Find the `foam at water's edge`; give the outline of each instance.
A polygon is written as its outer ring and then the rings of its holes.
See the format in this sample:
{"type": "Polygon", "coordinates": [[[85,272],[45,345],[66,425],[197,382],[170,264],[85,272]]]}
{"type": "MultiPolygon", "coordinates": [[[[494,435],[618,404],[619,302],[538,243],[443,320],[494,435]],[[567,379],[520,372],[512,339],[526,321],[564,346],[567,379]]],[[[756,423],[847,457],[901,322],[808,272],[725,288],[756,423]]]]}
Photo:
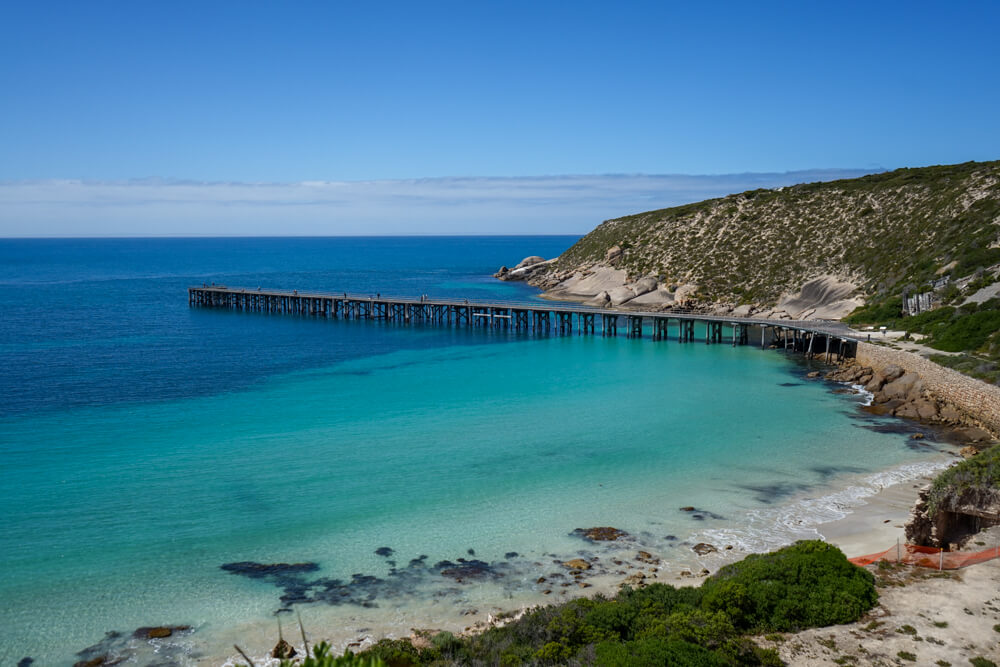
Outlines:
{"type": "Polygon", "coordinates": [[[864,400],[861,404],[863,406],[871,406],[874,398],[874,393],[867,391],[864,387],[864,385],[856,384],[849,385],[852,389],[856,390],[858,394],[862,396],[864,400]]]}
{"type": "Polygon", "coordinates": [[[906,464],[881,472],[863,476],[848,487],[816,498],[803,498],[774,509],[752,510],[747,512],[743,528],[725,528],[706,530],[699,534],[699,539],[716,544],[730,544],[744,552],[762,553],[801,539],[825,539],[820,529],[823,524],[842,519],[866,503],[867,499],[892,486],[931,475],[947,467],[951,461],[941,461],[906,464]]]}

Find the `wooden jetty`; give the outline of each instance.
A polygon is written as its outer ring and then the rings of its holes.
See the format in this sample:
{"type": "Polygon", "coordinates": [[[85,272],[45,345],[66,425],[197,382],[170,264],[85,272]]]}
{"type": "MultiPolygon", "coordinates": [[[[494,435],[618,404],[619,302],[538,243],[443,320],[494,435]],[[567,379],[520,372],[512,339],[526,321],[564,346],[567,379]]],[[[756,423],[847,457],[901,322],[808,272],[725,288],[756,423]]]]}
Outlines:
{"type": "Polygon", "coordinates": [[[378,320],[400,324],[425,324],[509,329],[536,334],[572,334],[616,336],[620,333],[629,338],[644,338],[648,329],[650,340],[658,341],[696,342],[695,323],[704,324],[704,344],[730,342],[732,346],[752,344],[802,352],[810,357],[821,357],[829,362],[855,356],[857,339],[844,326],[837,322],[773,320],[717,316],[683,310],[653,311],[649,312],[600,308],[560,302],[513,302],[442,298],[411,298],[364,294],[313,292],[205,285],[188,288],[189,306],[253,312],[364,320],[378,320]]]}

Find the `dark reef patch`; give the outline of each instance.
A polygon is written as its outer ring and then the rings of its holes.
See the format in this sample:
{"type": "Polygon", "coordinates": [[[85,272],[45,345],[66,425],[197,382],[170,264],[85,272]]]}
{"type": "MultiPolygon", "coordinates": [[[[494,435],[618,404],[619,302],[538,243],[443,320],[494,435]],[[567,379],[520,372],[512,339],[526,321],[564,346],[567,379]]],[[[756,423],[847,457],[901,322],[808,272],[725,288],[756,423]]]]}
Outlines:
{"type": "Polygon", "coordinates": [[[268,564],[249,561],[244,561],[224,564],[219,568],[232,573],[257,579],[276,577],[297,576],[304,573],[317,571],[319,567],[317,563],[310,562],[287,564],[289,563],[276,563],[268,564]]]}
{"type": "Polygon", "coordinates": [[[742,485],[738,488],[753,492],[756,500],[764,504],[772,504],[777,501],[797,493],[806,491],[809,487],[808,485],[792,483],[776,483],[767,485],[742,485]]]}
{"type": "MultiPolygon", "coordinates": [[[[318,564],[310,562],[289,564],[285,563],[265,564],[248,561],[225,564],[219,567],[227,572],[270,583],[281,591],[279,598],[281,605],[275,613],[287,612],[296,604],[319,602],[335,606],[354,605],[368,608],[377,607],[377,600],[398,598],[413,592],[422,584],[443,578],[462,584],[472,581],[499,580],[515,568],[508,560],[517,557],[517,552],[508,552],[506,561],[494,562],[458,557],[454,561],[445,559],[431,565],[427,563],[428,555],[423,555],[409,560],[406,567],[397,569],[395,560],[389,561],[391,568],[386,577],[356,572],[347,580],[328,577],[313,578],[308,575],[320,569],[318,564]]],[[[443,595],[462,595],[461,590],[449,587],[443,595]]],[[[378,553],[384,549],[394,553],[388,546],[375,551],[381,556],[387,556],[388,552],[378,553]]]]}
{"type": "Polygon", "coordinates": [[[695,520],[703,520],[707,517],[716,520],[725,520],[725,517],[716,513],[703,509],[690,506],[680,508],[680,511],[691,514],[691,517],[695,520]]]}
{"type": "Polygon", "coordinates": [[[863,469],[851,466],[814,466],[809,469],[821,476],[819,477],[825,481],[839,474],[848,473],[860,473],[865,471],[863,469]]]}
{"type": "Polygon", "coordinates": [[[380,547],[375,550],[375,554],[384,557],[389,557],[395,553],[393,549],[389,547],[385,546],[384,547],[380,547]]]}

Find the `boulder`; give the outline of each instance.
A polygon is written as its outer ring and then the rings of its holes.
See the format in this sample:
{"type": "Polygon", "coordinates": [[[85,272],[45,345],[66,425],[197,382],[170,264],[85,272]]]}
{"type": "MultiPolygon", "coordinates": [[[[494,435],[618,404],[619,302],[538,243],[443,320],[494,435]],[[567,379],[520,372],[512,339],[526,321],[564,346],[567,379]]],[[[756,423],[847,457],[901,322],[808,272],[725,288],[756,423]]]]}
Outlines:
{"type": "Polygon", "coordinates": [[[516,269],[521,269],[545,262],[546,260],[539,256],[530,256],[525,258],[514,267],[516,269]]]}
{"type": "Polygon", "coordinates": [[[957,429],[956,434],[965,441],[971,443],[975,443],[989,441],[993,439],[991,434],[987,431],[981,428],[975,427],[966,427],[968,428],[957,429]]]}
{"type": "Polygon", "coordinates": [[[621,257],[623,251],[621,247],[617,245],[614,245],[606,251],[604,260],[609,263],[613,263],[621,257]]]}
{"type": "Polygon", "coordinates": [[[971,446],[966,446],[961,448],[959,452],[960,456],[966,459],[976,456],[979,452],[975,447],[971,446]]]}
{"type": "MultiPolygon", "coordinates": [[[[887,400],[897,399],[912,400],[911,393],[913,393],[915,388],[922,390],[922,384],[919,377],[915,374],[911,373],[906,373],[897,378],[886,383],[882,388],[881,392],[883,397],[887,400]],[[921,384],[917,388],[917,383],[921,384]]],[[[916,395],[919,396],[919,390],[916,395]]]]}
{"type": "Polygon", "coordinates": [[[657,289],[658,284],[656,279],[652,277],[647,277],[636,281],[631,287],[636,297],[653,291],[657,289]]]}
{"type": "Polygon", "coordinates": [[[747,318],[751,316],[756,310],[754,306],[750,305],[741,305],[733,309],[732,316],[738,318],[747,318]]]}
{"type": "Polygon", "coordinates": [[[694,284],[685,284],[678,287],[675,292],[674,295],[675,302],[680,305],[687,305],[694,297],[698,289],[698,285],[694,284]]]}
{"type": "Polygon", "coordinates": [[[919,419],[927,421],[938,419],[938,410],[935,402],[927,399],[918,399],[914,404],[919,419]]]}
{"type": "Polygon", "coordinates": [[[610,303],[615,306],[621,305],[634,298],[635,294],[631,289],[625,286],[621,286],[613,289],[608,292],[608,295],[610,303]]]}
{"type": "Polygon", "coordinates": [[[705,543],[698,543],[691,549],[699,555],[708,555],[706,554],[717,552],[717,548],[711,544],[705,543]]]}
{"type": "Polygon", "coordinates": [[[587,529],[578,529],[574,530],[574,534],[582,537],[590,541],[614,541],[619,539],[628,537],[628,532],[609,526],[595,527],[587,529]]]}
{"type": "Polygon", "coordinates": [[[297,652],[293,646],[283,639],[280,639],[278,643],[274,648],[270,654],[272,658],[282,659],[289,659],[297,655],[297,652]]]}
{"type": "Polygon", "coordinates": [[[893,364],[875,372],[871,380],[865,385],[865,389],[870,392],[878,392],[886,383],[891,382],[902,376],[905,371],[900,367],[893,364]]]}
{"type": "Polygon", "coordinates": [[[584,305],[599,307],[605,307],[609,305],[611,301],[610,294],[606,291],[602,291],[591,299],[584,302],[584,305]]]}
{"type": "Polygon", "coordinates": [[[140,627],[133,632],[133,637],[137,639],[152,639],[167,638],[172,636],[174,632],[183,632],[191,629],[190,626],[184,625],[178,626],[168,626],[140,627]]]}

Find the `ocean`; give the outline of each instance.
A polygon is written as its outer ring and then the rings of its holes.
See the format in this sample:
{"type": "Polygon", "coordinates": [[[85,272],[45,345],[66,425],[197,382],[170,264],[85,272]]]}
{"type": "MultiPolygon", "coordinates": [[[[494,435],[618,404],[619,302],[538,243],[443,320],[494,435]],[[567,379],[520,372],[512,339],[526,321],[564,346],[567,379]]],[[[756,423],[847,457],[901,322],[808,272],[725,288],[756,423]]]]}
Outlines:
{"type": "Polygon", "coordinates": [[[830,384],[805,378],[810,366],[778,350],[578,335],[531,335],[507,331],[226,312],[188,307],[186,287],[206,283],[303,290],[535,301],[536,289],[494,280],[491,272],[529,255],[558,256],[575,237],[480,237],[0,240],[0,504],[4,509],[0,554],[0,666],[32,658],[36,665],[66,665],[104,653],[148,665],[231,665],[236,642],[260,660],[277,639],[278,618],[291,636],[297,612],[313,639],[330,638],[340,648],[425,627],[459,630],[503,611],[589,593],[622,578],[640,548],[661,559],[661,572],[715,568],[727,558],[822,534],[822,522],[839,518],[883,485],[917,477],[948,459],[933,438],[909,440],[908,425],[863,414],[860,396],[833,392],[830,384]],[[560,578],[562,559],[596,557],[592,591],[560,578]],[[630,536],[617,542],[589,542],[578,529],[612,525],[630,536]],[[162,640],[132,637],[137,627],[189,626],[162,640]],[[699,557],[690,547],[712,542],[721,552],[699,557]]]}

